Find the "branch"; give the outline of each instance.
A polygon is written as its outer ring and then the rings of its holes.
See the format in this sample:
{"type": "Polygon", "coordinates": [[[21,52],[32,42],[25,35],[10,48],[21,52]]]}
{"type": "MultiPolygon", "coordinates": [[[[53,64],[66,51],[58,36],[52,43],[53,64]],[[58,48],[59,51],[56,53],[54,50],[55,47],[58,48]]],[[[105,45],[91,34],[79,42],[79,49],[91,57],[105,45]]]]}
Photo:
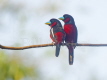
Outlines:
{"type": "MultiPolygon", "coordinates": [[[[46,44],[34,45],[27,46],[21,47],[12,47],[0,45],[0,48],[3,49],[16,50],[20,50],[32,48],[37,48],[42,47],[55,46],[55,44],[53,43],[49,43],[51,44],[46,44]]],[[[69,43],[70,45],[75,46],[85,46],[98,47],[107,46],[107,44],[81,44],[69,43]]],[[[62,46],[69,45],[66,43],[64,43],[62,46]]]]}

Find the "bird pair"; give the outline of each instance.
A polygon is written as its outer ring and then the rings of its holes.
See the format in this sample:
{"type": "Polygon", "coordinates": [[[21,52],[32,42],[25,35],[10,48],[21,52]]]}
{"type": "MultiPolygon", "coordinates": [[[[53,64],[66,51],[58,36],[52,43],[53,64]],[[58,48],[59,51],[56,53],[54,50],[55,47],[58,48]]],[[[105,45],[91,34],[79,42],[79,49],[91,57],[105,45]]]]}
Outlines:
{"type": "MultiPolygon", "coordinates": [[[[56,49],[56,53],[55,54],[57,58],[59,55],[61,44],[65,42],[64,41],[67,43],[77,43],[77,35],[78,37],[77,29],[75,23],[75,22],[72,16],[68,14],[64,14],[63,17],[58,18],[63,21],[65,24],[64,25],[64,29],[63,29],[61,24],[59,20],[54,18],[50,19],[50,21],[45,23],[46,24],[50,26],[51,27],[50,32],[50,37],[53,41],[54,43],[55,41],[56,49]]],[[[74,48],[77,46],[73,46],[69,44],[67,45],[66,45],[69,51],[69,64],[72,65],[73,64],[74,54],[74,48]]]]}

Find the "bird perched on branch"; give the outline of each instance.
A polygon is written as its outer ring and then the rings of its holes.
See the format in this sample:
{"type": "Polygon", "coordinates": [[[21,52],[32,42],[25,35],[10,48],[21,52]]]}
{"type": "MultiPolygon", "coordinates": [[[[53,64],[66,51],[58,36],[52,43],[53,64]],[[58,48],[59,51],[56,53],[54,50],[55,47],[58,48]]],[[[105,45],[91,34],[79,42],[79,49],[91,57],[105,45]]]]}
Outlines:
{"type": "Polygon", "coordinates": [[[55,56],[58,57],[59,55],[61,45],[64,41],[66,35],[59,20],[52,18],[54,19],[52,19],[48,22],[44,23],[50,26],[51,27],[50,32],[50,37],[53,41],[54,43],[55,41],[56,47],[56,51],[55,56]]]}
{"type": "MultiPolygon", "coordinates": [[[[77,30],[74,19],[71,15],[67,14],[63,15],[63,17],[58,18],[63,21],[65,23],[64,26],[64,30],[66,34],[65,42],[68,43],[77,43],[77,37],[78,35],[77,30]]],[[[67,45],[69,52],[69,64],[72,65],[73,64],[74,54],[74,48],[77,46],[67,45]]]]}

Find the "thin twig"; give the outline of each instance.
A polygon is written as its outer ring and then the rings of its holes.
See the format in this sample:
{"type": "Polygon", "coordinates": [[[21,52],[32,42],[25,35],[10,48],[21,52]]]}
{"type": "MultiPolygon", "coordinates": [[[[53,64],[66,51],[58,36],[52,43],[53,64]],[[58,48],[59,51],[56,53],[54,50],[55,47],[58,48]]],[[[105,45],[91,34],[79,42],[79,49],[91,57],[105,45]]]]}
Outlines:
{"type": "MultiPolygon", "coordinates": [[[[33,48],[46,47],[51,46],[55,46],[55,44],[51,43],[50,44],[46,44],[34,45],[27,46],[21,47],[13,47],[0,45],[0,48],[3,49],[16,50],[20,50],[33,48]]],[[[107,46],[107,44],[81,44],[69,43],[70,44],[73,46],[84,46],[97,47],[107,46]]],[[[68,44],[65,43],[61,46],[64,46],[68,44]]]]}

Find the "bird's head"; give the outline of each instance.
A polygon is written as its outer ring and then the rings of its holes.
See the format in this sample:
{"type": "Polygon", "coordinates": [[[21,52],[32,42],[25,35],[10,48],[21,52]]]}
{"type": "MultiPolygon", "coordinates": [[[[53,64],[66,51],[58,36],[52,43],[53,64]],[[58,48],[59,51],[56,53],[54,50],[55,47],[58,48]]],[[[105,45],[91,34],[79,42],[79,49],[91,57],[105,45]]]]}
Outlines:
{"type": "Polygon", "coordinates": [[[51,20],[45,23],[45,24],[50,26],[51,27],[55,27],[55,26],[59,27],[63,27],[62,26],[59,20],[58,20],[54,18],[51,18],[53,19],[49,19],[51,20]]]}
{"type": "Polygon", "coordinates": [[[63,17],[58,18],[66,23],[64,24],[75,24],[74,20],[72,16],[68,14],[64,14],[63,17]]]}

